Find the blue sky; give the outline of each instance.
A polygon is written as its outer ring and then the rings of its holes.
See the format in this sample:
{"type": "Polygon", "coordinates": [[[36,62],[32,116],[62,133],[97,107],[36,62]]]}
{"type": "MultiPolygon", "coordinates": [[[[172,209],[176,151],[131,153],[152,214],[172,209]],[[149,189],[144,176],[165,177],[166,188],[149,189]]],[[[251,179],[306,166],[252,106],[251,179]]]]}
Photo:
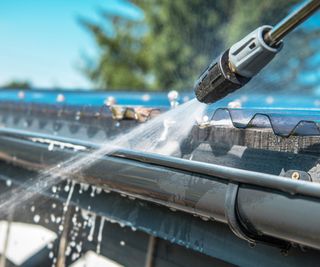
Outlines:
{"type": "Polygon", "coordinates": [[[102,9],[132,17],[137,17],[141,16],[141,12],[123,0],[27,0],[9,0],[0,2],[0,85],[15,79],[22,80],[29,80],[35,87],[53,87],[55,86],[69,88],[90,88],[92,84],[76,69],[81,66],[81,57],[83,54],[94,55],[96,48],[94,43],[89,34],[81,27],[77,21],[79,17],[83,17],[99,21],[98,11],[102,9]]]}

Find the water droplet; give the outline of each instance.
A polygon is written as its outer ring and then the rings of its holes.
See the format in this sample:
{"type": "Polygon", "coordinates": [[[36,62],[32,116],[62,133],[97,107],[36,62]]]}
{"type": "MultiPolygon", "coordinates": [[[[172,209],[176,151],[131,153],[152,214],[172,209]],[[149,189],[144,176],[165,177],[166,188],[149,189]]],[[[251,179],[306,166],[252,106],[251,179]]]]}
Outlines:
{"type": "Polygon", "coordinates": [[[80,120],[81,113],[82,112],[78,111],[75,116],[75,120],[80,120]]]}
{"type": "Polygon", "coordinates": [[[274,98],[272,96],[268,96],[267,98],[266,96],[265,102],[270,105],[274,103],[274,98]]]}
{"type": "Polygon", "coordinates": [[[150,100],[151,98],[152,97],[148,94],[143,94],[145,95],[142,95],[141,99],[146,102],[150,100]]]}
{"type": "Polygon", "coordinates": [[[54,143],[50,143],[48,147],[48,150],[51,151],[54,149],[54,143]]]}
{"type": "Polygon", "coordinates": [[[31,206],[30,211],[33,212],[35,211],[35,206],[31,206]]]}
{"type": "Polygon", "coordinates": [[[56,193],[57,191],[57,187],[56,186],[52,186],[52,188],[51,188],[53,193],[56,193]]]}
{"type": "Polygon", "coordinates": [[[120,245],[123,246],[125,246],[126,242],[125,244],[125,241],[121,240],[123,241],[120,241],[120,245]]]}
{"type": "Polygon", "coordinates": [[[102,192],[102,188],[96,188],[96,194],[100,194],[102,192]]]}
{"type": "Polygon", "coordinates": [[[105,220],[105,218],[103,217],[101,217],[100,225],[97,239],[97,248],[96,250],[97,254],[100,254],[101,247],[102,237],[105,220]]]}
{"type": "Polygon", "coordinates": [[[88,191],[88,190],[90,186],[91,185],[85,184],[81,184],[81,186],[83,190],[84,191],[88,191]]]}
{"type": "Polygon", "coordinates": [[[95,191],[96,189],[93,185],[92,187],[92,191],[90,195],[92,197],[96,196],[95,195],[95,191]]]}
{"type": "Polygon", "coordinates": [[[37,215],[34,215],[33,220],[36,224],[37,223],[39,222],[41,217],[39,216],[41,215],[36,214],[37,215]]]}
{"type": "Polygon", "coordinates": [[[23,91],[19,91],[18,94],[18,98],[20,99],[24,99],[25,97],[25,92],[23,91]]]}
{"type": "Polygon", "coordinates": [[[60,93],[60,95],[59,93],[56,97],[56,102],[61,103],[65,101],[65,96],[64,95],[60,93]]]}
{"type": "Polygon", "coordinates": [[[204,221],[208,221],[210,219],[207,217],[201,216],[200,218],[204,221]]]}
{"type": "Polygon", "coordinates": [[[69,256],[70,255],[72,250],[70,246],[67,246],[65,253],[66,256],[69,256]]]}
{"type": "Polygon", "coordinates": [[[91,241],[89,242],[93,241],[93,236],[95,228],[96,215],[94,213],[93,215],[90,219],[90,223],[91,227],[90,232],[87,239],[89,240],[87,241],[91,241]]]}
{"type": "Polygon", "coordinates": [[[63,208],[64,213],[67,211],[70,201],[71,200],[74,189],[75,184],[73,181],[69,191],[68,197],[65,204],[63,208]]]}
{"type": "Polygon", "coordinates": [[[72,257],[72,261],[75,261],[79,256],[79,254],[77,253],[73,253],[71,259],[72,257]]]}
{"type": "Polygon", "coordinates": [[[54,223],[56,220],[55,216],[56,215],[52,214],[50,216],[52,222],[54,223]]]}
{"type": "Polygon", "coordinates": [[[64,191],[67,192],[70,190],[70,186],[68,185],[67,184],[64,188],[64,191]]]}
{"type": "Polygon", "coordinates": [[[59,224],[59,228],[58,226],[60,232],[62,232],[64,228],[62,224],[60,226],[59,224]]]}
{"type": "Polygon", "coordinates": [[[82,243],[81,243],[77,245],[76,246],[77,251],[79,254],[82,250],[82,243]]]}
{"type": "Polygon", "coordinates": [[[6,184],[9,188],[12,184],[12,180],[8,179],[6,180],[6,184]]]}
{"type": "Polygon", "coordinates": [[[54,256],[54,253],[51,251],[50,250],[49,257],[51,260],[54,256]]]}

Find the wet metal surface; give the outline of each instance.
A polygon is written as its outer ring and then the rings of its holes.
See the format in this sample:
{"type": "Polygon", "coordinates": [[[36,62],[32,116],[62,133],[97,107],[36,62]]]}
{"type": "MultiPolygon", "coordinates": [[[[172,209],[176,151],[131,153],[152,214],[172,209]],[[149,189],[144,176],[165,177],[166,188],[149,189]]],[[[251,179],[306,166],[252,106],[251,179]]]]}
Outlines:
{"type": "MultiPolygon", "coordinates": [[[[293,242],[320,249],[320,231],[317,223],[320,219],[319,203],[320,195],[319,185],[304,181],[279,177],[280,172],[288,170],[303,170],[309,173],[312,167],[317,174],[318,157],[307,155],[302,160],[302,155],[298,154],[268,152],[269,157],[277,156],[279,162],[272,174],[258,173],[255,164],[248,168],[257,172],[252,172],[226,167],[230,163],[231,167],[244,168],[244,159],[254,151],[243,147],[239,149],[229,147],[223,155],[214,155],[222,152],[215,147],[216,136],[203,139],[203,144],[210,148],[206,150],[207,159],[197,154],[196,149],[199,144],[189,145],[191,149],[187,151],[180,147],[183,159],[126,151],[119,151],[110,157],[104,157],[85,171],[83,176],[73,175],[71,178],[78,182],[83,182],[127,196],[199,216],[206,220],[215,220],[226,223],[224,205],[226,188],[230,180],[241,184],[238,194],[238,203],[241,219],[252,224],[258,232],[293,242]],[[214,160],[221,161],[221,166],[213,165],[214,160]],[[308,225],[304,227],[305,217],[309,218],[308,225]],[[208,163],[185,160],[191,158],[208,163]],[[291,207],[286,209],[287,204],[291,207]],[[231,159],[228,164],[227,159],[231,159]]],[[[136,108],[130,110],[128,120],[115,119],[108,106],[72,106],[61,103],[53,105],[43,105],[26,103],[18,105],[12,101],[0,104],[0,122],[2,126],[0,138],[2,159],[25,168],[32,169],[44,168],[64,160],[77,153],[90,153],[91,149],[97,148],[99,142],[130,129],[140,123],[136,115],[136,108]]],[[[276,134],[286,137],[290,135],[317,135],[318,110],[233,109],[217,109],[213,115],[208,112],[208,118],[200,128],[196,128],[199,137],[210,130],[225,126],[228,133],[232,129],[249,129],[242,131],[250,132],[249,128],[265,130],[271,127],[276,134]]],[[[263,161],[260,167],[264,171],[263,161]]],[[[268,160],[265,165],[272,164],[268,160]]]]}
{"type": "MultiPolygon", "coordinates": [[[[199,218],[183,212],[177,211],[174,212],[163,206],[155,205],[150,202],[142,201],[138,199],[133,200],[116,193],[110,192],[103,192],[94,198],[90,197],[90,190],[78,194],[80,186],[76,185],[71,204],[86,210],[90,206],[93,212],[99,216],[103,216],[112,222],[105,227],[107,233],[114,233],[117,225],[113,222],[119,222],[127,227],[118,227],[124,231],[125,238],[134,233],[139,235],[134,237],[133,242],[140,246],[147,245],[147,239],[141,239],[142,231],[158,237],[216,258],[222,259],[237,266],[244,266],[255,267],[257,262],[260,262],[260,266],[316,266],[319,261],[319,254],[316,250],[308,249],[292,248],[289,252],[288,256],[283,256],[278,248],[258,244],[252,249],[248,243],[238,238],[230,232],[227,226],[221,223],[210,221],[204,221],[199,218]],[[139,231],[131,233],[131,227],[139,231]],[[139,238],[139,242],[135,241],[139,238]]],[[[0,163],[3,173],[10,176],[14,182],[23,183],[25,177],[32,177],[36,174],[17,167],[13,168],[5,164],[0,163]]],[[[28,207],[24,207],[16,211],[15,221],[33,222],[33,214],[22,212],[25,209],[29,211],[33,203],[29,203],[28,207]]],[[[103,255],[111,255],[112,250],[109,243],[113,244],[108,234],[103,239],[108,243],[102,246],[103,255]]],[[[58,224],[45,224],[44,219],[39,222],[47,228],[57,231],[58,224]]],[[[66,200],[67,193],[64,193],[57,199],[51,199],[55,203],[66,200]]],[[[50,215],[46,205],[48,202],[44,202],[42,214],[45,218],[47,211],[50,215]]],[[[0,190],[7,186],[0,176],[0,190]]],[[[197,264],[203,264],[201,257],[196,257],[197,264]]],[[[89,248],[95,251],[95,244],[88,243],[89,248]]],[[[125,247],[120,247],[124,254],[124,259],[127,259],[125,247]]],[[[164,254],[166,258],[173,253],[171,248],[169,254],[164,254]]],[[[136,264],[133,266],[142,266],[143,260],[141,264],[136,264]]],[[[119,257],[119,250],[114,256],[119,257]]],[[[182,266],[189,266],[191,261],[182,266]]],[[[48,252],[44,255],[47,259],[48,252]]],[[[41,201],[36,202],[41,205],[41,201]]],[[[130,262],[126,265],[130,266],[130,262]]]]}
{"type": "MultiPolygon", "coordinates": [[[[291,179],[208,164],[163,156],[126,151],[118,151],[112,156],[107,156],[97,161],[94,165],[83,171],[81,177],[74,173],[72,178],[79,182],[84,182],[104,189],[113,191],[200,216],[207,219],[214,219],[226,223],[224,211],[226,189],[229,182],[234,181],[240,183],[238,206],[241,218],[253,225],[259,232],[276,237],[320,249],[320,229],[317,223],[320,219],[319,201],[320,197],[320,185],[309,182],[291,179]],[[285,218],[282,216],[287,205],[291,208],[287,209],[285,218]],[[249,186],[253,190],[250,194],[246,193],[249,186]],[[306,216],[309,224],[304,228],[306,216]],[[253,207],[247,203],[252,203],[253,207]]],[[[25,167],[33,168],[33,164],[41,165],[55,164],[69,157],[75,152],[71,149],[56,149],[52,151],[48,150],[48,146],[40,142],[34,142],[29,138],[23,139],[22,135],[11,136],[7,134],[0,138],[2,153],[6,155],[6,159],[20,165],[18,159],[24,160],[25,167]]],[[[86,147],[90,147],[89,143],[86,147]]]]}
{"type": "MultiPolygon", "coordinates": [[[[40,129],[46,127],[46,120],[56,120],[55,131],[59,131],[65,121],[69,121],[73,123],[75,132],[79,123],[91,125],[91,129],[105,125],[106,120],[112,120],[115,126],[119,120],[130,120],[140,122],[144,122],[156,116],[165,111],[163,108],[119,105],[114,105],[109,107],[105,105],[67,105],[62,103],[54,104],[38,104],[10,102],[0,102],[0,113],[2,125],[6,127],[7,117],[12,116],[16,118],[12,121],[16,127],[23,120],[27,120],[23,127],[30,126],[36,120],[41,119],[40,129]]],[[[253,108],[221,108],[209,107],[205,118],[201,120],[200,127],[204,128],[210,126],[230,126],[242,129],[254,128],[259,129],[272,129],[275,135],[284,137],[295,136],[320,136],[320,109],[301,109],[253,108]]],[[[107,128],[112,132],[112,128],[110,124],[107,128]]]]}
{"type": "Polygon", "coordinates": [[[307,109],[264,109],[254,108],[256,109],[246,108],[233,109],[229,108],[221,108],[214,110],[212,115],[208,114],[211,118],[207,123],[207,125],[233,125],[233,126],[241,129],[254,128],[271,128],[276,135],[286,137],[293,135],[302,136],[320,136],[320,110],[307,109]]]}

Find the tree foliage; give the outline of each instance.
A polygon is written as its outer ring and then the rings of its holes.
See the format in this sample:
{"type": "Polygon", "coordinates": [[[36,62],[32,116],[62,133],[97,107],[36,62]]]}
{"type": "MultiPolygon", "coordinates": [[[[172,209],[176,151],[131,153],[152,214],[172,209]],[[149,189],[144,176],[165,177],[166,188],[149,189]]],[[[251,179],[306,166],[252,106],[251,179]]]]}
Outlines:
{"type": "Polygon", "coordinates": [[[7,89],[31,89],[32,86],[30,82],[28,81],[12,80],[14,81],[12,81],[1,86],[0,88],[7,89]]]}
{"type": "MultiPolygon", "coordinates": [[[[162,0],[131,0],[131,2],[143,11],[144,17],[140,20],[133,20],[117,15],[103,14],[103,18],[107,21],[111,21],[112,30],[108,31],[104,23],[98,24],[87,21],[81,21],[94,37],[99,48],[100,54],[95,64],[88,64],[85,73],[100,87],[111,89],[134,89],[165,90],[174,89],[179,90],[191,88],[196,78],[211,60],[231,44],[261,25],[268,24],[272,25],[279,21],[298,0],[279,1],[275,0],[262,1],[258,0],[218,0],[214,1],[200,0],[186,0],[182,1],[162,0]]],[[[305,50],[300,54],[291,52],[291,57],[298,61],[305,60],[316,53],[308,45],[304,46],[305,50]]],[[[306,33],[301,31],[293,44],[301,43],[312,33],[306,33]]],[[[273,66],[279,73],[284,70],[286,62],[284,61],[273,66]]],[[[259,82],[269,83],[276,82],[276,78],[272,79],[260,77],[259,82]]],[[[287,71],[283,75],[289,79],[295,73],[287,71]]]]}

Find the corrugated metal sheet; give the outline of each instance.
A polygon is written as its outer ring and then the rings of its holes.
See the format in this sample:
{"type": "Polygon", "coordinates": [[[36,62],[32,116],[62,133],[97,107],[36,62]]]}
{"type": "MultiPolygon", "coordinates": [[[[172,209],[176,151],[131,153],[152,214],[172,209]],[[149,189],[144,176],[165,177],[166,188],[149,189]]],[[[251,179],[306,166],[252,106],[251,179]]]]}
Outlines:
{"type": "Polygon", "coordinates": [[[314,109],[277,109],[273,108],[269,109],[247,109],[243,108],[237,109],[223,108],[219,108],[214,111],[207,114],[211,124],[216,125],[232,125],[238,128],[244,129],[252,127],[259,128],[271,128],[276,135],[287,137],[291,135],[308,136],[320,136],[320,110],[314,109]]]}

